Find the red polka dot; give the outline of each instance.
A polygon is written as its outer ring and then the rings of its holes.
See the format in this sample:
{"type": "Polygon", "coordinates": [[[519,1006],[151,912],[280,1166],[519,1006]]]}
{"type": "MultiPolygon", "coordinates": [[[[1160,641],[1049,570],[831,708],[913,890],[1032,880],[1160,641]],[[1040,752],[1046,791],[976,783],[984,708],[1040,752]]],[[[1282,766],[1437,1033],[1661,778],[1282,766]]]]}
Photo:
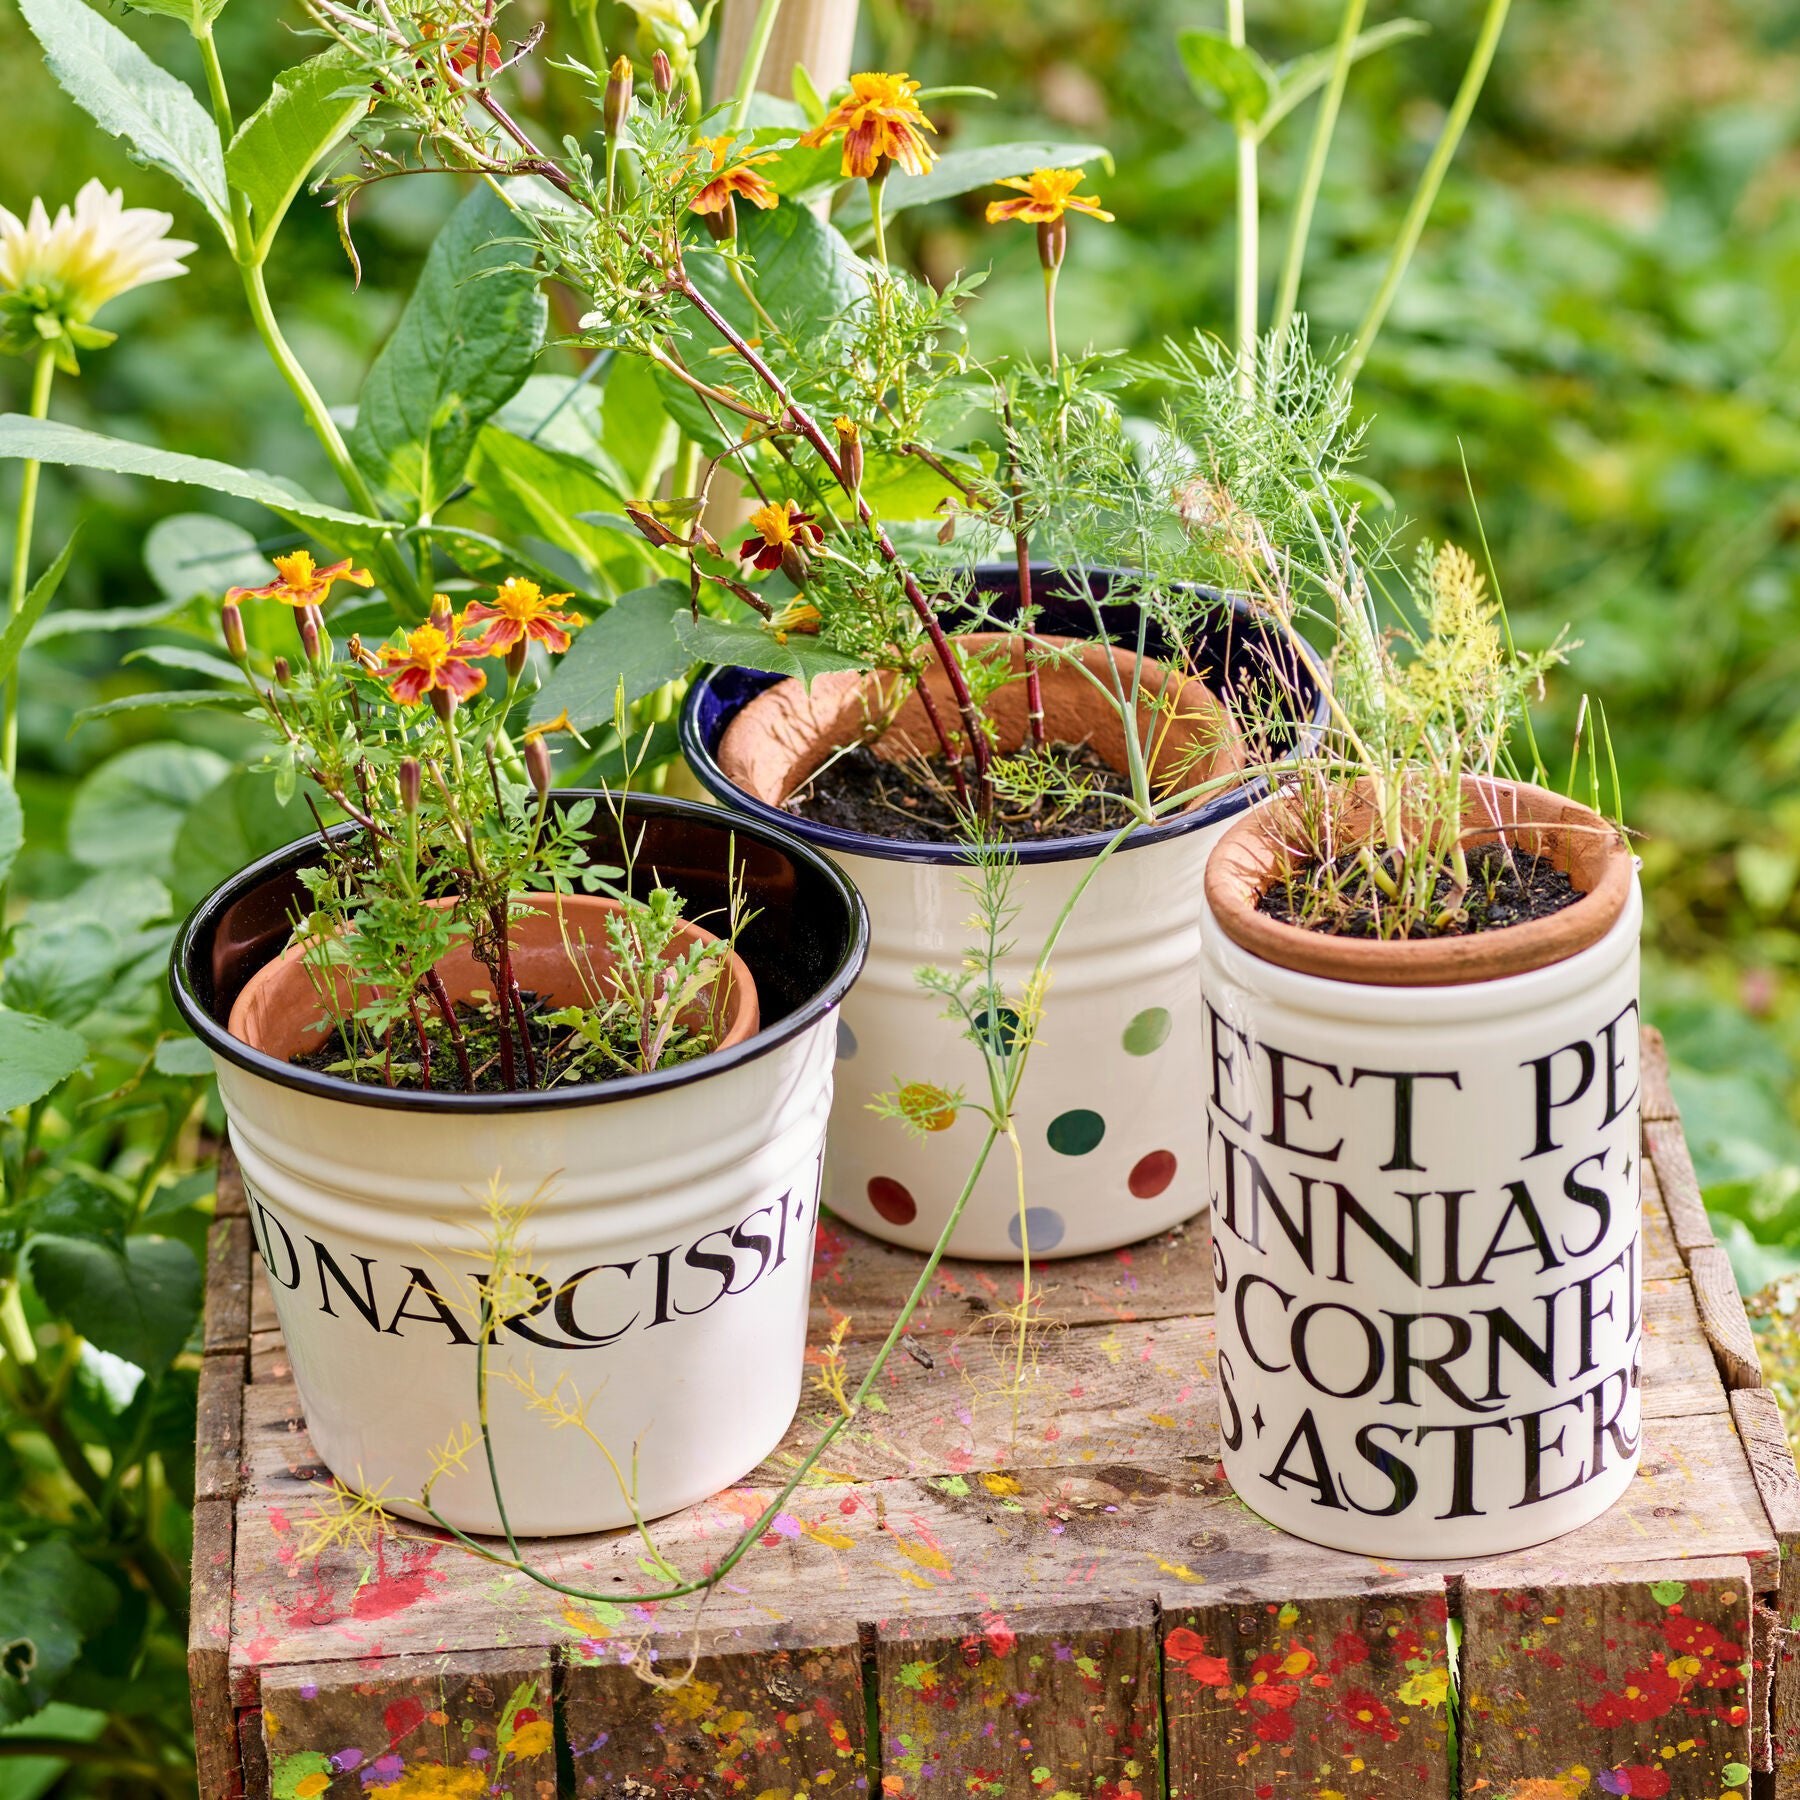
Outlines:
{"type": "Polygon", "coordinates": [[[1128,1189],[1135,1198],[1147,1199],[1159,1196],[1169,1187],[1177,1171],[1177,1160],[1173,1153],[1166,1150],[1157,1150],[1146,1155],[1135,1164],[1128,1177],[1128,1189]]]}
{"type": "Polygon", "coordinates": [[[868,1182],[867,1191],[870,1203],[881,1218],[894,1225],[903,1226],[913,1222],[917,1214],[917,1205],[909,1190],[899,1182],[885,1177],[875,1177],[868,1182]]]}

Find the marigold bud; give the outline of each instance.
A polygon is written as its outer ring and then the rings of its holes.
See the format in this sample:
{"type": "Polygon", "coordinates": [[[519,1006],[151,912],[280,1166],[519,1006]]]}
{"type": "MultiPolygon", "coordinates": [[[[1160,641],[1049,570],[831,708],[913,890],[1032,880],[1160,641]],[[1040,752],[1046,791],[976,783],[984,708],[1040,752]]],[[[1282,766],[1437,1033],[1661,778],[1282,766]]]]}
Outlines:
{"type": "Polygon", "coordinates": [[[629,57],[621,54],[612,65],[603,99],[603,126],[608,138],[618,138],[634,108],[634,94],[632,65],[629,57]]]}
{"type": "Polygon", "coordinates": [[[291,682],[291,667],[286,656],[276,656],[273,667],[274,679],[279,686],[286,687],[291,682]]]}
{"type": "Polygon", "coordinates": [[[247,639],[241,610],[236,603],[227,601],[222,608],[221,623],[225,646],[233,660],[242,664],[247,656],[247,639]]]}
{"type": "Polygon", "coordinates": [[[796,588],[804,588],[810,573],[810,559],[804,548],[797,542],[790,542],[782,547],[780,566],[782,571],[796,588]]]}
{"type": "Polygon", "coordinates": [[[854,498],[859,492],[864,472],[864,453],[859,428],[855,421],[841,415],[833,422],[837,439],[844,487],[854,498]]]}
{"type": "Polygon", "coordinates": [[[737,224],[734,195],[727,193],[722,207],[717,210],[701,214],[707,229],[716,241],[722,243],[735,242],[737,235],[737,224]]]}
{"type": "Polygon", "coordinates": [[[1060,218],[1040,223],[1037,228],[1040,260],[1045,271],[1052,274],[1060,269],[1066,252],[1068,233],[1066,219],[1060,218]]]}
{"type": "Polygon", "coordinates": [[[509,681],[516,682],[524,672],[529,646],[529,639],[523,636],[507,652],[504,662],[509,681]]]}
{"type": "Polygon", "coordinates": [[[673,90],[675,79],[672,62],[665,51],[658,47],[652,58],[652,83],[655,91],[660,97],[667,98],[673,90]]]}
{"type": "Polygon", "coordinates": [[[528,735],[525,741],[524,759],[531,785],[540,797],[548,797],[552,782],[552,753],[543,735],[528,735]]]}
{"type": "Polygon", "coordinates": [[[403,814],[409,817],[415,816],[419,808],[422,786],[421,765],[417,759],[409,757],[402,760],[397,768],[400,803],[403,814]]]}
{"type": "Polygon", "coordinates": [[[429,616],[429,623],[449,638],[453,639],[455,635],[454,612],[449,596],[439,593],[433,595],[429,616]]]}

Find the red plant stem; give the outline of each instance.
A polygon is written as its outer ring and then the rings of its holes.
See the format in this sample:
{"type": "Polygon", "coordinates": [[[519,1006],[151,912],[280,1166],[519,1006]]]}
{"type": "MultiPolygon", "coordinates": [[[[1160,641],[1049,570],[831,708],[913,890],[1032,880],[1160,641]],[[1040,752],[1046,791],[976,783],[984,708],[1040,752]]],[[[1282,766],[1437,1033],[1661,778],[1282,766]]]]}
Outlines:
{"type": "Polygon", "coordinates": [[[474,1079],[465,1041],[450,996],[441,976],[433,968],[425,978],[425,983],[435,1007],[444,1025],[457,1060],[465,1091],[473,1091],[474,1079]]]}
{"type": "Polygon", "coordinates": [[[538,1083],[536,1059],[530,1041],[529,1020],[520,986],[512,969],[509,955],[507,968],[510,1004],[517,1022],[524,1062],[527,1087],[536,1087],[538,1083]]]}
{"type": "MultiPolygon", "coordinates": [[[[1008,488],[1012,506],[1018,590],[1019,617],[1022,625],[1027,621],[1033,598],[1029,543],[1024,519],[1023,492],[1014,445],[1011,404],[1009,399],[1003,408],[1008,439],[1008,488]]],[[[1039,750],[1047,746],[1040,669],[1027,657],[1028,732],[1031,745],[1039,750]]]]}
{"type": "Polygon", "coordinates": [[[421,1014],[415,1002],[408,1000],[408,1008],[413,1026],[420,1059],[420,1086],[422,1091],[429,1091],[433,1088],[430,1049],[421,1014]]]}
{"type": "MultiPolygon", "coordinates": [[[[973,764],[982,811],[987,812],[991,799],[988,743],[955,652],[912,572],[905,566],[887,533],[877,525],[869,505],[858,490],[854,496],[859,519],[870,527],[880,554],[900,575],[906,595],[921,623],[955,699],[973,764]]],[[[706,299],[682,271],[677,276],[680,291],[779,401],[786,421],[805,438],[846,492],[851,491],[837,454],[828,437],[802,406],[794,402],[777,374],[706,299]]],[[[934,719],[934,727],[962,798],[968,794],[962,752],[945,731],[940,720],[934,719]]]]}
{"type": "Polygon", "coordinates": [[[500,937],[500,954],[492,972],[495,982],[494,1008],[498,1031],[502,1084],[510,1092],[516,1085],[516,1067],[511,1035],[511,996],[513,980],[510,952],[505,923],[503,919],[495,921],[500,937]]]}

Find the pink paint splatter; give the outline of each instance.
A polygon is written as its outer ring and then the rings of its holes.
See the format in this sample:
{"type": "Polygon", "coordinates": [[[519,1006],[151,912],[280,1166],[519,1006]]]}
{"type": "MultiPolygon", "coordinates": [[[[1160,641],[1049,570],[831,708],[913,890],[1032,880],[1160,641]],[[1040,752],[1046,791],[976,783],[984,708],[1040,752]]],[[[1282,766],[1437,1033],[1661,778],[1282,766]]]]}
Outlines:
{"type": "Polygon", "coordinates": [[[410,1607],[426,1596],[433,1586],[442,1586],[445,1576],[431,1567],[442,1547],[435,1543],[426,1543],[400,1555],[397,1568],[390,1572],[386,1564],[385,1541],[377,1539],[376,1548],[376,1570],[374,1576],[362,1586],[352,1600],[350,1613],[359,1620],[387,1618],[410,1607]]]}

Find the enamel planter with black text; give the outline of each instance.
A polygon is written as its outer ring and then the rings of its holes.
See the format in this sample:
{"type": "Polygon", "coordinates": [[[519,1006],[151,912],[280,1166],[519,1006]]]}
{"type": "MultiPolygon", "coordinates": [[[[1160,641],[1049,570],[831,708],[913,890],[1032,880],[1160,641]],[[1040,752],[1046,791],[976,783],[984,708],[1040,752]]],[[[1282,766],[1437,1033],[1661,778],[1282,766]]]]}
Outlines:
{"type": "Polygon", "coordinates": [[[868,931],[858,896],[828,860],[777,832],[688,803],[635,796],[622,801],[642,878],[676,888],[694,920],[722,917],[733,870],[752,915],[735,946],[753,979],[760,1026],[689,1062],[600,1084],[496,1093],[423,1092],[349,1083],[256,1049],[226,1029],[236,999],[286,944],[299,870],[320,854],[313,839],[244,870],[195,910],[176,945],[172,983],[184,1017],[213,1053],[250,1214],[314,1445],[339,1480],[412,1517],[435,1468],[431,1511],[467,1533],[559,1534],[610,1528],[693,1504],[746,1475],[781,1442],[800,1396],[819,1183],[840,1003],[861,969],[868,931]],[[492,1449],[507,1516],[497,1505],[478,1428],[477,1356],[484,1312],[492,1322],[485,1383],[492,1449]],[[524,1214],[497,1227],[489,1199],[498,1192],[524,1214]]]}
{"type": "Polygon", "coordinates": [[[1548,1541],[1599,1516],[1631,1482],[1639,1454],[1640,1235],[1638,953],[1641,902],[1629,849],[1598,815],[1534,788],[1482,782],[1478,816],[1505,821],[1500,835],[1563,868],[1580,897],[1559,913],[1466,937],[1387,943],[1327,937],[1258,912],[1279,837],[1272,801],[1223,838],[1209,866],[1202,952],[1206,1070],[1204,1086],[1224,1467],[1239,1497],[1275,1526],[1329,1547],[1383,1557],[1485,1557],[1548,1541]]]}
{"type": "MultiPolygon", "coordinates": [[[[1265,788],[1249,777],[1138,833],[1097,871],[1068,918],[1054,954],[1044,1012],[1016,1107],[1025,1200],[1010,1147],[992,1154],[958,1224],[951,1253],[981,1259],[1062,1258],[1125,1246],[1181,1223],[1205,1206],[1203,1121],[1192,1101],[1204,1067],[1198,1003],[1202,873],[1209,845],[1265,788]]],[[[782,810],[790,793],[863,718],[855,675],[818,677],[810,691],[751,670],[715,669],[694,684],[682,717],[683,747],[698,778],[722,803],[749,817],[783,824],[841,861],[870,907],[873,938],[867,974],[844,1009],[824,1190],[830,1210],[877,1237],[922,1252],[934,1246],[969,1173],[986,1126],[972,1108],[918,1133],[869,1110],[874,1095],[909,1082],[986,1095],[985,1061],[916,979],[920,967],[956,968],[967,952],[972,904],[966,851],[957,842],[909,841],[839,828],[782,810]],[[759,712],[760,742],[744,755],[737,740],[759,712]]],[[[1165,713],[1199,745],[1224,714],[1218,698],[1242,682],[1294,693],[1301,736],[1321,696],[1315,673],[1241,611],[1224,609],[1193,655],[1205,679],[1187,679],[1165,713]]],[[[1057,919],[1094,865],[1110,833],[1013,842],[1011,949],[999,962],[1008,993],[1019,993],[1057,919]]],[[[1123,733],[1118,711],[1095,703],[1081,674],[1047,663],[1043,683],[1053,736],[1107,750],[1123,733]]],[[[1084,639],[1090,668],[1105,656],[1088,600],[1059,592],[1048,570],[1037,576],[1038,634],[1066,643],[1084,639]]],[[[1024,730],[1023,683],[1014,683],[991,702],[999,750],[1014,749],[1024,730]]],[[[1121,663],[1132,664],[1140,623],[1135,607],[1103,605],[1104,628],[1121,663]]],[[[1016,573],[1011,568],[980,573],[990,622],[1017,607],[1016,573]]],[[[1001,1043],[1017,1022],[1003,1016],[990,1022],[1001,1043]]],[[[1170,651],[1153,632],[1144,645],[1150,659],[1170,651]]],[[[1205,768],[1234,768],[1215,749],[1205,768]]],[[[990,649],[1009,640],[996,635],[970,641],[990,649]]],[[[1171,683],[1167,665],[1152,665],[1155,681],[1171,683]]]]}

